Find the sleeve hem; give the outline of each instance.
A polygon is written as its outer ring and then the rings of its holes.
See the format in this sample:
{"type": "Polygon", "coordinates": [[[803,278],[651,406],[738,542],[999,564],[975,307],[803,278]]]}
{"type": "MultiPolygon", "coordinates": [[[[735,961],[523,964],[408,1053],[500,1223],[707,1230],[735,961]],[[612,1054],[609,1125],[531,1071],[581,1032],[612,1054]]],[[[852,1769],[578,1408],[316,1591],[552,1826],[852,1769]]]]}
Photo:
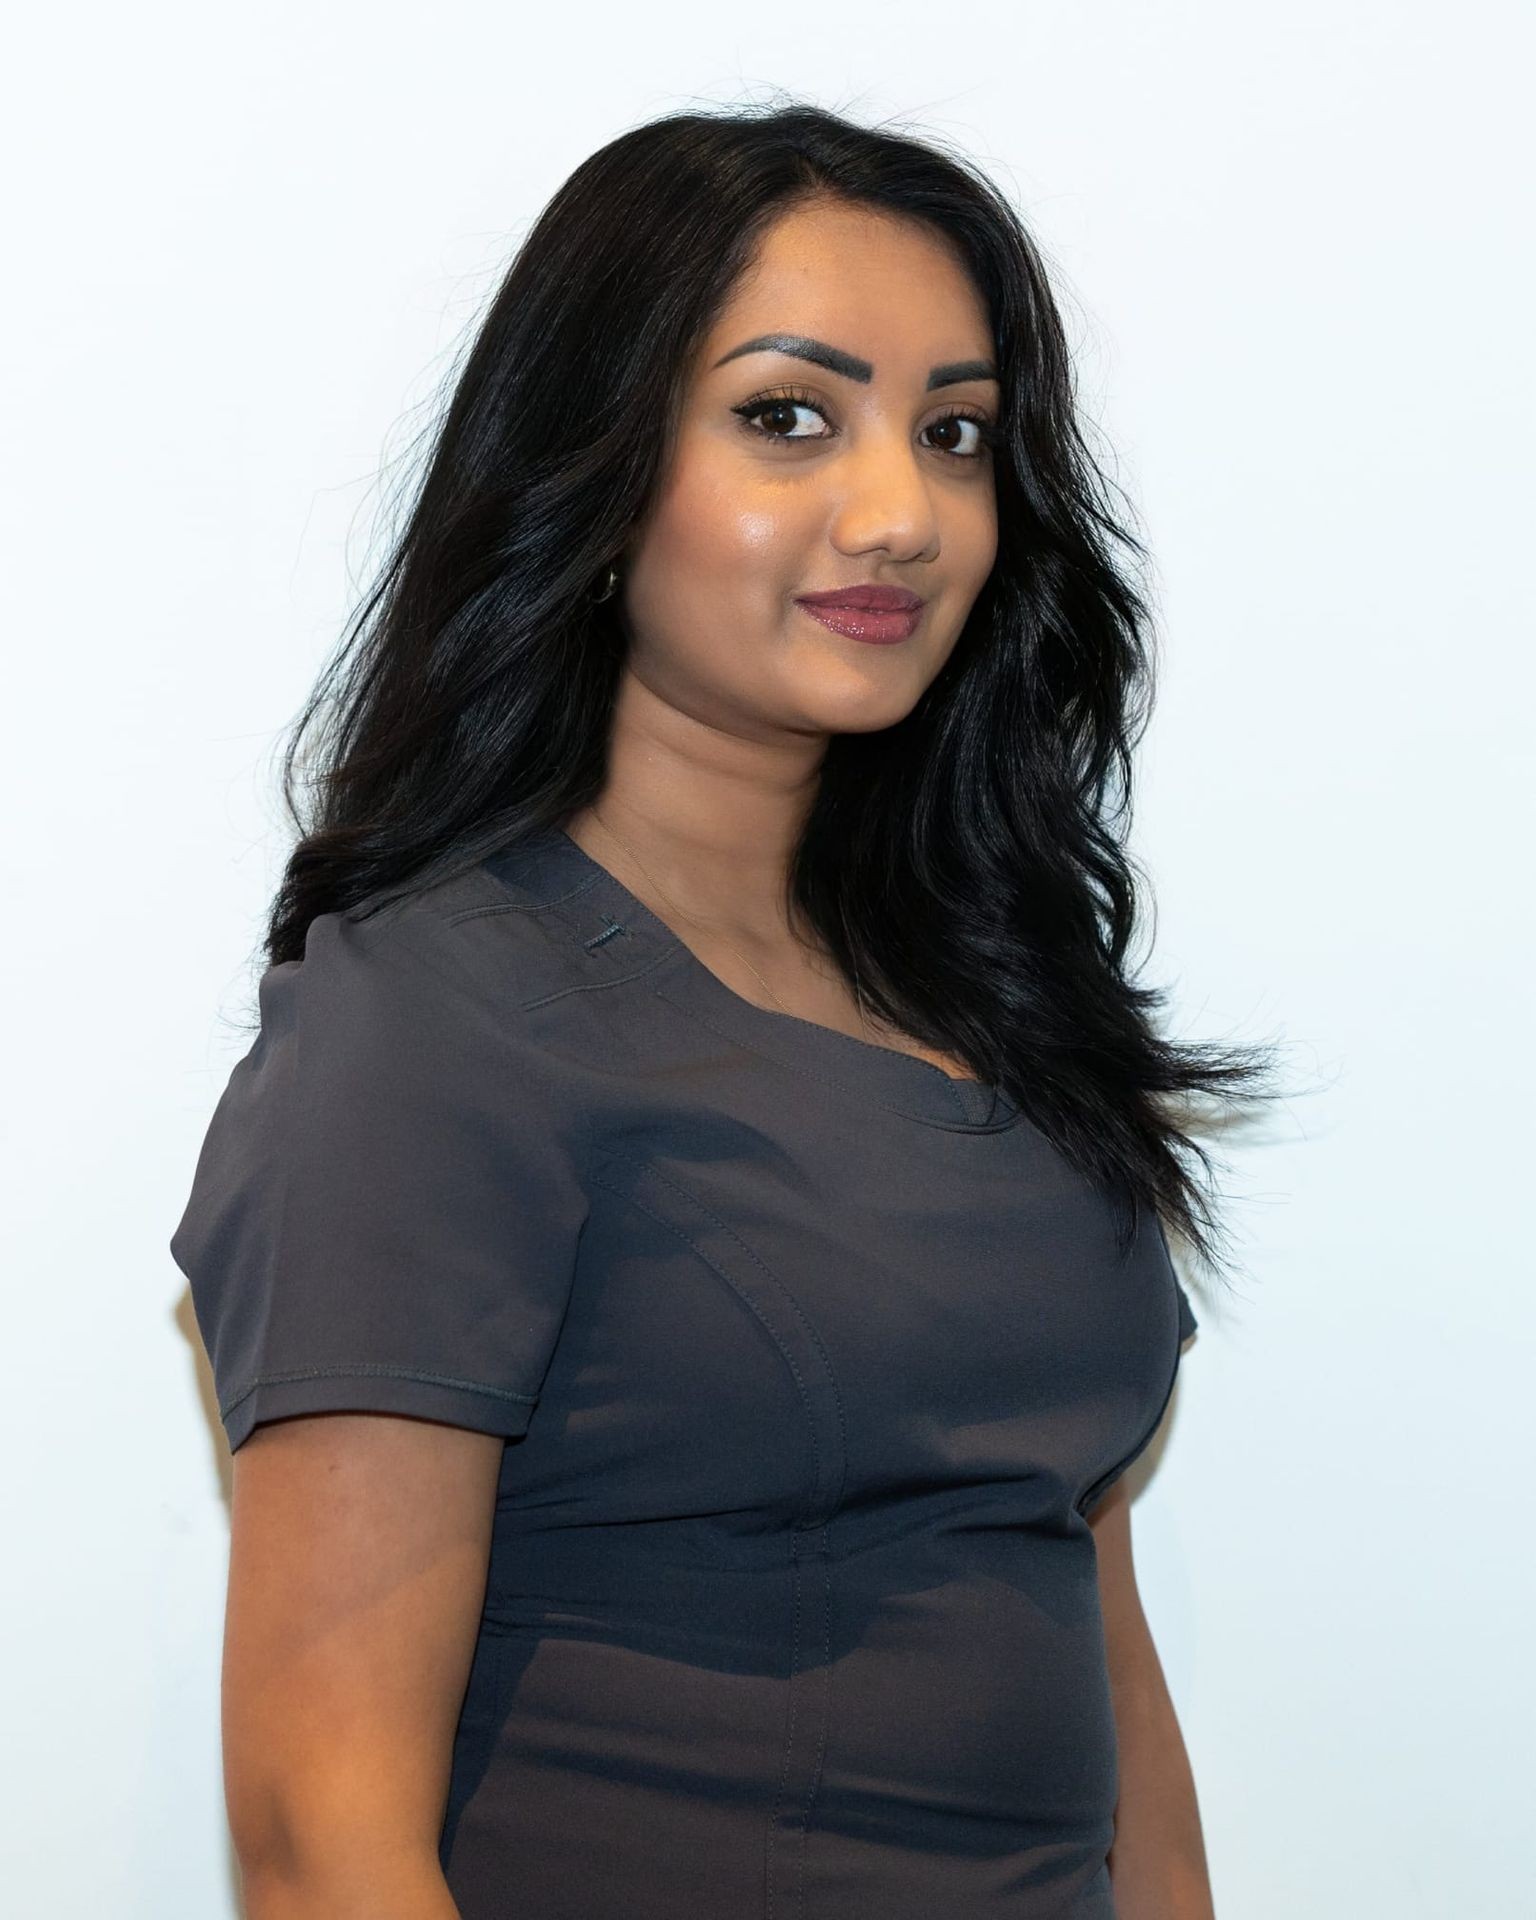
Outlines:
{"type": "Polygon", "coordinates": [[[312,1369],[260,1377],[219,1409],[231,1452],[235,1451],[259,1423],[293,1415],[331,1411],[379,1412],[416,1416],[511,1438],[522,1437],[528,1426],[538,1397],[443,1377],[377,1366],[360,1365],[346,1368],[312,1369]]]}

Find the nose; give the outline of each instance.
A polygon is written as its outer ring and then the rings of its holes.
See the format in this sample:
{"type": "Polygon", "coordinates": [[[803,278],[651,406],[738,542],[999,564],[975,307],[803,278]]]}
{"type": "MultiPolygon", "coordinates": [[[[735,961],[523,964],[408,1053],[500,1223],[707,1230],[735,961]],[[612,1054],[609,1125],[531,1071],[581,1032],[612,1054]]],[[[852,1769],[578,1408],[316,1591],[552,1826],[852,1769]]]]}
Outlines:
{"type": "Polygon", "coordinates": [[[920,452],[899,432],[868,432],[828,469],[833,489],[830,535],[834,547],[852,556],[882,550],[895,559],[934,557],[940,549],[940,528],[931,479],[922,469],[920,452]]]}

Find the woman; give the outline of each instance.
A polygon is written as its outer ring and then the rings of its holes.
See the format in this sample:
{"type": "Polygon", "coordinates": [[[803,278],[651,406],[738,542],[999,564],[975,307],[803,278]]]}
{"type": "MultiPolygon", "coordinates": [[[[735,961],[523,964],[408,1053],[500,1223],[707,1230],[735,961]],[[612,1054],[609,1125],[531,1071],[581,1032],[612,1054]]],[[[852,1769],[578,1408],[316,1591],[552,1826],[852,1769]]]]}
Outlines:
{"type": "Polygon", "coordinates": [[[1061,328],[1036,251],[999,195],[958,156],[809,107],[670,116],[625,134],[579,167],[533,228],[472,346],[399,547],[299,731],[325,710],[320,793],[272,907],[257,1038],[222,1094],[171,1249],[189,1279],[235,1461],[224,1699],[227,1801],[250,1915],[636,1917],[1199,1916],[1211,1913],[1194,1784],[1136,1591],[1122,1474],[1157,1429],[1194,1316],[1168,1260],[1164,1222],[1211,1260],[1216,1228],[1169,1101],[1257,1085],[1258,1057],[1172,1044],[1125,967],[1137,903],[1118,829],[1146,686],[1145,605],[1115,563],[1116,527],[1075,425],[1061,328]]]}

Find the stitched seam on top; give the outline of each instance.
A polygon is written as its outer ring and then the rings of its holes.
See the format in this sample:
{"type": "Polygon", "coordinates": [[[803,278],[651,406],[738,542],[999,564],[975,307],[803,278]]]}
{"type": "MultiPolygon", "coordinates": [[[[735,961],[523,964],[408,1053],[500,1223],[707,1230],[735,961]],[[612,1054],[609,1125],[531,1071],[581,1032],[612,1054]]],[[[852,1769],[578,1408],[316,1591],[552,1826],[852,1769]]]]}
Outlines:
{"type": "Polygon", "coordinates": [[[528,1405],[536,1405],[538,1396],[486,1385],[481,1383],[382,1363],[359,1363],[334,1366],[289,1370],[260,1375],[253,1379],[220,1408],[220,1418],[224,1417],[260,1386],[293,1383],[312,1379],[346,1377],[384,1377],[410,1380],[419,1383],[453,1388],[528,1405]]]}
{"type": "Polygon", "coordinates": [[[806,1861],[812,1810],[821,1781],[831,1710],[832,1661],[831,1656],[831,1595],[829,1530],[825,1525],[820,1531],[820,1569],[822,1577],[823,1657],[820,1668],[821,1711],[817,1751],[803,1808],[799,1847],[797,1892],[799,1908],[804,1912],[806,1861]]]}
{"type": "MultiPolygon", "coordinates": [[[[699,1259],[720,1277],[758,1320],[784,1358],[802,1398],[812,1445],[814,1482],[820,1482],[821,1451],[814,1413],[806,1383],[792,1353],[759,1307],[727,1271],[702,1248],[692,1234],[675,1222],[661,1215],[634,1194],[614,1184],[598,1170],[593,1176],[596,1182],[624,1202],[635,1207],[687,1244],[699,1259]]],[[[639,1162],[629,1161],[644,1172],[654,1171],[639,1162]]],[[[628,1156],[615,1155],[622,1160],[628,1156]]]]}
{"type": "Polygon", "coordinates": [[[559,988],[530,1000],[520,1003],[520,1010],[529,1010],[545,1006],[570,995],[608,990],[639,978],[665,963],[669,956],[664,953],[628,972],[608,979],[577,983],[559,988]]]}
{"type": "MultiPolygon", "coordinates": [[[[481,913],[518,912],[541,912],[576,898],[598,884],[600,876],[593,875],[551,900],[522,901],[509,897],[503,901],[457,910],[448,917],[449,925],[481,913]]],[[[510,886],[498,875],[491,871],[490,876],[494,884],[506,895],[510,896],[510,886]]]]}
{"type": "MultiPolygon", "coordinates": [[[[841,1082],[806,1067],[718,1025],[710,1016],[661,993],[657,992],[671,1005],[714,1032],[717,1036],[773,1062],[784,1069],[832,1090],[843,1098],[860,1102],[866,1101],[901,1118],[953,1132],[987,1134],[1005,1131],[1017,1124],[1021,1114],[1000,1123],[972,1123],[961,1120],[953,1122],[913,1112],[872,1095],[851,1093],[841,1082]]],[[[961,1096],[951,1088],[951,1097],[958,1107],[961,1096]]],[[[894,1049],[882,1049],[900,1056],[894,1049]]]]}
{"type": "Polygon", "coordinates": [[[795,1722],[797,1701],[795,1683],[799,1670],[799,1644],[803,1571],[800,1556],[798,1531],[790,1529],[790,1546],[793,1575],[792,1635],[788,1682],[789,1719],[785,1735],[779,1781],[769,1818],[765,1863],[765,1920],[771,1920],[774,1902],[773,1856],[777,1836],[779,1815],[794,1747],[795,1722]]]}
{"type": "Polygon", "coordinates": [[[631,1161],[659,1182],[669,1187],[695,1207],[738,1247],[788,1303],[805,1334],[820,1355],[831,1389],[836,1412],[842,1464],[839,1483],[831,1502],[833,1510],[840,1500],[846,1479],[847,1439],[843,1401],[829,1354],[816,1327],[806,1314],[795,1297],[751,1245],[741,1238],[733,1226],[723,1219],[689,1189],[655,1166],[631,1161]]]}
{"type": "MultiPolygon", "coordinates": [[[[670,956],[664,952],[625,973],[605,979],[572,983],[518,1004],[520,1012],[548,1005],[569,995],[607,990],[639,978],[665,963],[670,956]]],[[[544,910],[510,904],[467,909],[455,916],[451,925],[474,917],[507,913],[544,910]]],[[[596,938],[605,939],[615,931],[628,931],[614,925],[596,938]]],[[[574,938],[581,938],[567,927],[562,929],[574,938]]],[[[592,942],[584,939],[582,945],[590,949],[592,942]]]]}

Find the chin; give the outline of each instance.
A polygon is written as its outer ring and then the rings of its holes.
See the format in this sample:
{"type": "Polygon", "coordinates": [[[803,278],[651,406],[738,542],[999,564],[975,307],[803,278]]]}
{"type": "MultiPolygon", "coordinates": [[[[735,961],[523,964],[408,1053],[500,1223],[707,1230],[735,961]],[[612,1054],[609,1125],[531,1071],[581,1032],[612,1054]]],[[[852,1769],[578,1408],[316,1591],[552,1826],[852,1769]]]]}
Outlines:
{"type": "Polygon", "coordinates": [[[876,700],[869,698],[811,704],[808,709],[814,725],[830,734],[851,734],[880,732],[899,723],[911,712],[921,689],[907,697],[876,700]]]}

